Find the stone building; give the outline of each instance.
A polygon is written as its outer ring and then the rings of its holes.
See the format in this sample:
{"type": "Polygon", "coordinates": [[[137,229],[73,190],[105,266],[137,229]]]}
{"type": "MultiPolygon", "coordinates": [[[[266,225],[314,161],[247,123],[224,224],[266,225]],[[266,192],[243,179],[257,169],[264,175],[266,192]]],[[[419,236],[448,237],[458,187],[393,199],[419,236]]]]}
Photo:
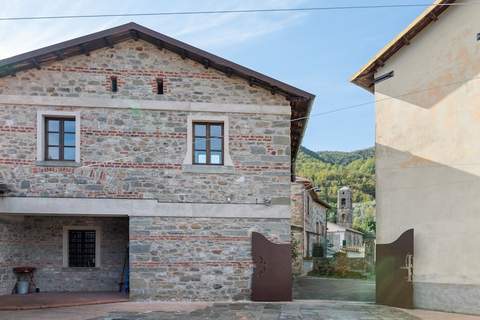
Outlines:
{"type": "MultiPolygon", "coordinates": [[[[479,212],[480,168],[479,164],[480,152],[478,145],[480,133],[480,89],[478,78],[480,71],[480,18],[480,8],[474,0],[458,2],[450,0],[438,0],[389,43],[352,78],[353,82],[376,96],[376,184],[377,244],[390,244],[408,229],[414,229],[413,276],[409,280],[413,282],[413,303],[415,307],[458,312],[480,314],[480,256],[478,252],[480,216],[479,212]]],[[[377,254],[377,265],[383,264],[377,254]]]]}
{"type": "Polygon", "coordinates": [[[301,141],[306,121],[289,121],[308,115],[314,96],[306,92],[136,24],[130,23],[0,61],[0,182],[9,189],[0,196],[0,294],[10,293],[15,281],[11,267],[28,265],[36,268],[37,287],[43,292],[53,291],[118,290],[124,263],[128,257],[130,273],[130,298],[135,299],[190,300],[249,299],[253,266],[250,235],[255,230],[278,242],[290,242],[290,190],[293,164],[301,141]]]}
{"type": "Polygon", "coordinates": [[[340,188],[337,194],[337,224],[344,227],[348,228],[352,228],[353,220],[353,210],[352,197],[352,193],[349,187],[343,186],[345,187],[340,188]]]}
{"type": "Polygon", "coordinates": [[[364,237],[363,233],[357,230],[334,223],[328,222],[327,225],[327,234],[328,248],[327,255],[332,256],[336,253],[341,251],[346,253],[348,257],[364,257],[365,253],[363,237],[364,237]]]}
{"type": "Polygon", "coordinates": [[[325,248],[327,209],[331,208],[328,204],[320,199],[311,181],[301,177],[297,177],[295,182],[291,184],[291,234],[297,256],[293,261],[293,272],[296,274],[301,274],[309,272],[313,265],[310,260],[304,258],[312,258],[314,247],[316,244],[321,245],[324,250],[325,248]]]}

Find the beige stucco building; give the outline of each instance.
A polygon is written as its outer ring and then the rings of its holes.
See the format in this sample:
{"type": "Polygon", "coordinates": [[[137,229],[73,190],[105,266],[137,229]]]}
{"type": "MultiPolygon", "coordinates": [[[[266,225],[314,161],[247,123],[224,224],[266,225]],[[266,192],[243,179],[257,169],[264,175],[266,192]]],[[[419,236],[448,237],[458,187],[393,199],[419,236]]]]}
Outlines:
{"type": "Polygon", "coordinates": [[[480,70],[480,6],[474,4],[474,0],[465,1],[465,5],[446,6],[456,1],[438,1],[389,44],[353,77],[353,82],[375,94],[376,104],[376,166],[377,188],[377,243],[384,244],[395,240],[407,229],[414,228],[415,235],[414,250],[414,303],[416,307],[470,313],[480,313],[480,255],[478,251],[480,219],[480,138],[480,89],[478,77],[480,70]]]}

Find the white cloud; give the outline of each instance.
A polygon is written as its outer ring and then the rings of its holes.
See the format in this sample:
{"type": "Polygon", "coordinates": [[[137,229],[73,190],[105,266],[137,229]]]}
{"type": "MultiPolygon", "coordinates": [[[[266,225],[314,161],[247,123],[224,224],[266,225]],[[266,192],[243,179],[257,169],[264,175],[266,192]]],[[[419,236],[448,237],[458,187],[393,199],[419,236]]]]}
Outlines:
{"type": "MultiPolygon", "coordinates": [[[[0,21],[0,58],[4,58],[111,27],[131,21],[136,22],[171,36],[208,50],[217,49],[237,44],[287,28],[300,21],[304,13],[291,13],[282,13],[227,14],[168,16],[117,18],[42,20],[24,21],[0,21]]],[[[69,2],[62,0],[46,1],[8,1],[0,0],[3,4],[2,16],[45,16],[83,14],[148,12],[245,9],[260,8],[280,8],[301,6],[306,0],[265,0],[260,3],[254,0],[217,1],[207,0],[199,2],[186,1],[176,1],[173,6],[171,1],[157,1],[152,6],[152,1],[144,0],[117,2],[88,0],[69,2]]]]}

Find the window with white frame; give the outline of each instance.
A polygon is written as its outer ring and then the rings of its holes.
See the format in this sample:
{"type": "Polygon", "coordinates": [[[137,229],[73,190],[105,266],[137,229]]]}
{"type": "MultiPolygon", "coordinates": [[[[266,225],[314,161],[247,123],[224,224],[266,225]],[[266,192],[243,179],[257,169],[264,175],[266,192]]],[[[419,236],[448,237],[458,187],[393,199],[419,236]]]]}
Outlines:
{"type": "Polygon", "coordinates": [[[189,115],[187,126],[187,153],[184,159],[183,165],[194,166],[227,167],[233,167],[233,163],[229,151],[229,121],[228,116],[189,115]]]}
{"type": "Polygon", "coordinates": [[[64,227],[63,234],[63,266],[71,268],[92,268],[100,266],[100,243],[101,233],[99,227],[91,226],[86,226],[84,227],[64,227]]]}
{"type": "Polygon", "coordinates": [[[52,163],[56,162],[69,163],[80,163],[80,112],[50,111],[39,111],[37,114],[37,161],[52,163]]]}

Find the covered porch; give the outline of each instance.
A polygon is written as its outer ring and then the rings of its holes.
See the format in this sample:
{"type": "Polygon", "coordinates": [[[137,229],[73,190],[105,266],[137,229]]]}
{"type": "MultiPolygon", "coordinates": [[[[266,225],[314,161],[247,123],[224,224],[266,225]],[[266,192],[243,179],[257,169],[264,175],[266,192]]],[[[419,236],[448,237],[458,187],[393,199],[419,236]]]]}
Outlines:
{"type": "Polygon", "coordinates": [[[43,308],[60,306],[118,302],[128,300],[126,290],[119,291],[128,279],[128,257],[129,223],[128,217],[67,215],[19,215],[0,214],[0,310],[43,308]],[[16,274],[13,268],[26,267],[34,269],[33,278],[28,287],[29,294],[22,295],[14,293],[22,292],[21,286],[16,286],[17,280],[30,280],[30,276],[16,274]]]}

